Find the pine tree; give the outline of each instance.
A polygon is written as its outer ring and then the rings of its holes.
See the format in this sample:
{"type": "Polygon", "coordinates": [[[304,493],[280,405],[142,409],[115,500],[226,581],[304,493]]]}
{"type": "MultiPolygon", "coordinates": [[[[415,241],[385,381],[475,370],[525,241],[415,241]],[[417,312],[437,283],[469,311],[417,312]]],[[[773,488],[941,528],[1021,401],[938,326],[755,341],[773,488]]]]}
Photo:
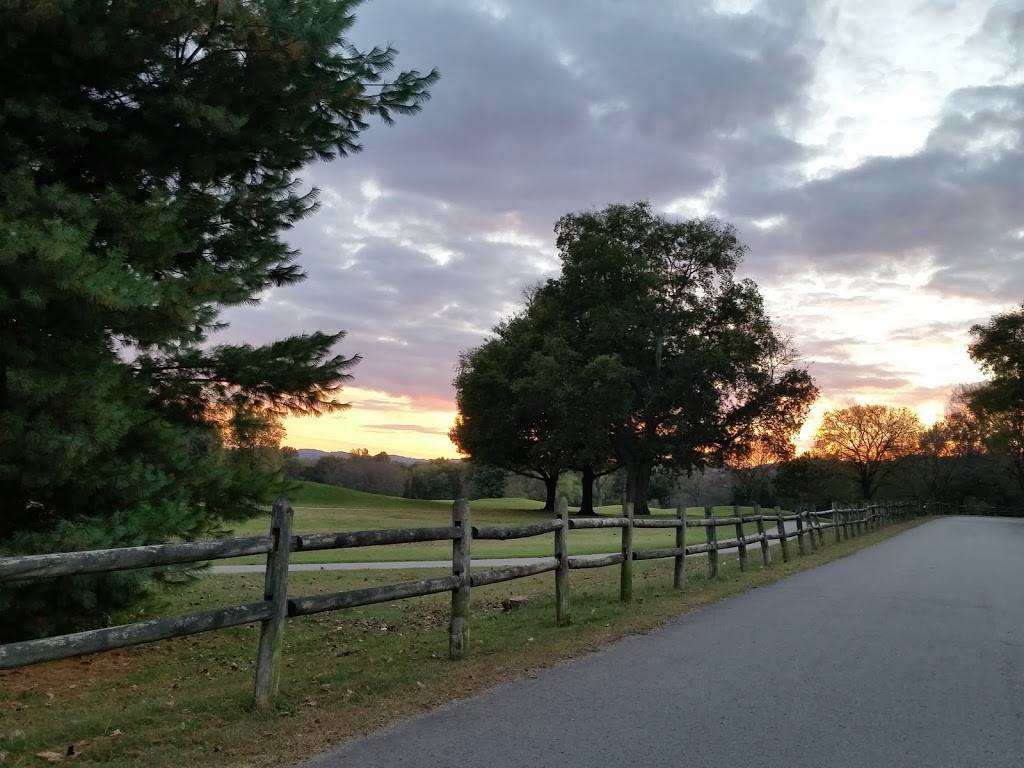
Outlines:
{"type": "MultiPolygon", "coordinates": [[[[386,80],[397,53],[391,46],[360,52],[345,40],[354,21],[352,0],[224,0],[145,3],[23,1],[5,4],[0,17],[0,383],[0,552],[12,553],[120,546],[208,535],[257,511],[275,476],[263,463],[238,457],[285,414],[317,414],[339,409],[338,392],[356,358],[335,354],[343,333],[312,332],[261,346],[210,344],[222,308],[256,302],[266,289],[291,285],[304,277],[281,233],[316,209],[316,190],[305,190],[297,174],[305,164],[357,152],[360,134],[374,116],[384,121],[418,111],[438,73],[402,72],[386,80]]],[[[136,576],[123,574],[25,587],[0,593],[1,636],[49,631],[102,617],[133,599],[143,588],[136,576]]]]}

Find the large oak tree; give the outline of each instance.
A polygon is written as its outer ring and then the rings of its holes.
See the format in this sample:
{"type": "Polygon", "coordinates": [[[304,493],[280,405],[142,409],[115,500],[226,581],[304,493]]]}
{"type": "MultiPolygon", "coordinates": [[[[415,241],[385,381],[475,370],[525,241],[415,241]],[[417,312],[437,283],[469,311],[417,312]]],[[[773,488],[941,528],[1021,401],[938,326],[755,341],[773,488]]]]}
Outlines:
{"type": "MultiPolygon", "coordinates": [[[[497,337],[464,360],[457,386],[461,419],[453,435],[471,431],[467,425],[485,413],[495,427],[476,449],[463,442],[473,458],[485,449],[509,450],[525,437],[546,448],[558,467],[625,467],[627,497],[639,515],[647,512],[651,471],[659,465],[671,472],[686,472],[748,455],[765,433],[794,434],[818,392],[807,372],[791,365],[795,356],[787,343],[774,332],[755,284],[733,279],[744,250],[732,228],[711,220],[672,221],[654,214],[647,202],[564,216],[555,226],[563,273],[536,291],[521,317],[500,328],[497,337]],[[503,367],[504,378],[522,380],[513,387],[499,375],[490,377],[491,392],[471,387],[482,359],[511,348],[510,332],[525,325],[533,334],[516,333],[520,361],[503,367]],[[513,415],[522,412],[531,416],[512,429],[513,415]]],[[[478,455],[484,462],[499,463],[494,456],[478,455]]]]}
{"type": "Polygon", "coordinates": [[[545,483],[545,509],[553,512],[559,476],[568,469],[579,469],[584,477],[581,513],[593,513],[593,480],[613,467],[607,435],[593,430],[601,425],[589,418],[589,412],[598,404],[616,396],[604,359],[587,360],[568,344],[539,291],[530,296],[526,310],[496,327],[489,341],[461,355],[455,383],[458,416],[449,436],[462,452],[475,461],[500,467],[545,483]]]}
{"type": "Polygon", "coordinates": [[[748,455],[764,432],[791,434],[798,429],[818,392],[806,370],[793,366],[795,352],[774,330],[755,283],[736,279],[735,272],[746,250],[732,227],[707,218],[677,222],[655,214],[646,202],[566,215],[556,225],[556,242],[562,261],[562,276],[548,285],[565,318],[571,345],[588,358],[603,357],[614,362],[621,398],[609,408],[592,411],[591,417],[606,428],[617,458],[627,472],[626,495],[639,515],[648,512],[648,488],[653,467],[662,466],[670,471],[686,472],[748,455]]]}

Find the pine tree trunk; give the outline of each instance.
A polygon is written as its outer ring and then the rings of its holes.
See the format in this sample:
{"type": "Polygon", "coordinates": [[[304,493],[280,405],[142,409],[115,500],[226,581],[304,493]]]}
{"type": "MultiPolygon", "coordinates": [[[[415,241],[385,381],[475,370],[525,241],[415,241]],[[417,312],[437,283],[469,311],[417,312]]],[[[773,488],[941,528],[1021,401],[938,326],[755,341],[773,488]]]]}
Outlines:
{"type": "Polygon", "coordinates": [[[581,515],[594,515],[595,513],[593,501],[594,475],[593,467],[587,466],[582,469],[582,492],[581,507],[579,513],[581,515]]]}

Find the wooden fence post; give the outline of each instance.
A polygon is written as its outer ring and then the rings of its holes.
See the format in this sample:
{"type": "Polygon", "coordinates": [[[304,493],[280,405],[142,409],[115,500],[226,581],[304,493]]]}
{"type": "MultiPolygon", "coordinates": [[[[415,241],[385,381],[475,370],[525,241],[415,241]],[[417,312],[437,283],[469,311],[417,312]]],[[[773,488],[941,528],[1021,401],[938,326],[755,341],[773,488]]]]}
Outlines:
{"type": "Polygon", "coordinates": [[[621,547],[623,558],[620,570],[620,602],[632,602],[633,543],[633,529],[634,507],[633,502],[626,502],[624,509],[627,522],[622,529],[621,547]]]}
{"type": "Polygon", "coordinates": [[[756,523],[758,534],[761,539],[761,548],[762,562],[764,567],[768,567],[771,563],[771,557],[769,547],[769,543],[767,539],[762,511],[759,504],[755,504],[754,507],[755,516],[758,518],[756,523]]]}
{"type": "Polygon", "coordinates": [[[733,505],[733,514],[738,518],[739,522],[735,524],[736,535],[738,542],[738,546],[739,568],[741,572],[747,571],[747,550],[745,542],[744,529],[744,525],[742,519],[742,514],[739,505],[733,505]]]}
{"type": "Polygon", "coordinates": [[[469,650],[469,620],[471,577],[471,547],[472,531],[469,502],[465,499],[457,499],[452,505],[452,525],[460,530],[460,536],[452,541],[452,574],[459,578],[459,584],[452,591],[451,615],[449,629],[449,657],[454,660],[465,658],[469,650]]]}
{"type": "Polygon", "coordinates": [[[837,544],[841,542],[841,531],[839,517],[839,513],[833,502],[832,509],[832,521],[834,537],[834,540],[837,544]]]}
{"type": "Polygon", "coordinates": [[[675,545],[680,551],[674,559],[673,587],[677,590],[683,590],[685,586],[685,556],[686,528],[685,524],[686,508],[684,504],[678,504],[676,510],[678,522],[678,527],[676,528],[675,545]]]}
{"type": "Polygon", "coordinates": [[[711,521],[711,525],[706,525],[705,529],[706,533],[706,542],[708,546],[708,555],[709,579],[717,578],[718,572],[717,526],[714,525],[714,508],[710,505],[705,505],[705,517],[711,521]]]}
{"type": "Polygon", "coordinates": [[[779,539],[782,556],[784,563],[789,562],[789,555],[787,533],[785,529],[785,521],[783,511],[779,505],[775,506],[777,534],[781,537],[779,539]]]}
{"type": "Polygon", "coordinates": [[[809,510],[805,510],[805,514],[806,526],[809,534],[809,538],[812,551],[817,551],[818,547],[818,533],[815,526],[816,516],[809,510]]]}
{"type": "Polygon", "coordinates": [[[558,567],[556,571],[556,619],[559,626],[570,624],[569,590],[569,559],[568,536],[569,525],[567,500],[563,497],[559,497],[556,503],[556,513],[561,522],[561,527],[556,529],[554,541],[555,556],[558,561],[558,567]]]}
{"type": "Polygon", "coordinates": [[[806,555],[806,550],[804,536],[803,518],[802,517],[803,513],[799,505],[796,505],[796,521],[795,519],[798,545],[798,553],[801,555],[806,555]]]}
{"type": "Polygon", "coordinates": [[[265,577],[264,600],[271,603],[271,616],[262,622],[257,657],[254,698],[256,709],[268,709],[279,688],[280,674],[280,663],[285,625],[287,620],[288,592],[288,570],[293,512],[290,502],[282,496],[273,504],[270,534],[273,541],[273,548],[267,555],[265,577]]]}

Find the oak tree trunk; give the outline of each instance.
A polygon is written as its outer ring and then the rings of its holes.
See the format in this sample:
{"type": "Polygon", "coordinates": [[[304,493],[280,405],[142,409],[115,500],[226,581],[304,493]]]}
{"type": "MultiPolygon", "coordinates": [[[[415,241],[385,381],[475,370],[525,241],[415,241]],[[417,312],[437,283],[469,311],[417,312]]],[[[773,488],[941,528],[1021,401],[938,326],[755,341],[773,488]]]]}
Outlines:
{"type": "Polygon", "coordinates": [[[626,502],[633,502],[634,516],[649,515],[648,497],[652,464],[651,459],[637,459],[631,458],[625,462],[626,472],[626,502]]]}
{"type": "Polygon", "coordinates": [[[595,515],[593,500],[594,472],[592,467],[587,466],[582,469],[582,492],[581,505],[579,515],[595,515]]]}
{"type": "Polygon", "coordinates": [[[543,511],[553,513],[555,510],[555,504],[557,493],[558,474],[545,476],[544,480],[546,493],[545,504],[543,511]]]}

